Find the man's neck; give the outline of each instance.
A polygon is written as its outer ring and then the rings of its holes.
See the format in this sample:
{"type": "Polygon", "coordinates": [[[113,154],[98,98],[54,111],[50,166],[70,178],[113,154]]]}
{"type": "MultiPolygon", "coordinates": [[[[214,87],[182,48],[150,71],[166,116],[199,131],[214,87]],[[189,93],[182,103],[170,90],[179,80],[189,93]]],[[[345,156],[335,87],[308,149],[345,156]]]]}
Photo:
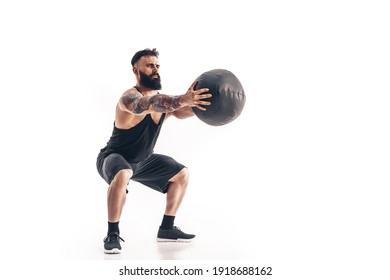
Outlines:
{"type": "Polygon", "coordinates": [[[149,96],[158,94],[158,91],[156,90],[154,90],[139,84],[138,84],[134,87],[145,96],[149,96]]]}

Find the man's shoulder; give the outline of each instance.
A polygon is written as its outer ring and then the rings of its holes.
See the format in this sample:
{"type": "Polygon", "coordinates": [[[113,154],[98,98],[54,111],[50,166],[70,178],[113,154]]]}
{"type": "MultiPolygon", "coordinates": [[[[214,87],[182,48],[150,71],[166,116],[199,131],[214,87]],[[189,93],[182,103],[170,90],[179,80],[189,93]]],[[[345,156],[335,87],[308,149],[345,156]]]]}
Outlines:
{"type": "Polygon", "coordinates": [[[142,95],[142,94],[134,85],[134,87],[128,89],[121,95],[142,95]]]}

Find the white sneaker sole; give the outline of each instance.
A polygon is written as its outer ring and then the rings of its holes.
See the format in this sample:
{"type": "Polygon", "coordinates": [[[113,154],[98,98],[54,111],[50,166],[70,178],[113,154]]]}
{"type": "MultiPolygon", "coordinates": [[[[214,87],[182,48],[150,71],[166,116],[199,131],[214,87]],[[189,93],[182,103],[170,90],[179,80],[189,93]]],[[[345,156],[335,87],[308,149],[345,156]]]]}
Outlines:
{"type": "Polygon", "coordinates": [[[109,254],[120,254],[121,252],[121,250],[117,248],[115,248],[111,250],[106,250],[105,248],[104,253],[109,254]]]}
{"type": "Polygon", "coordinates": [[[184,243],[188,243],[192,242],[193,239],[169,239],[161,238],[157,238],[157,241],[160,242],[169,242],[184,243]]]}

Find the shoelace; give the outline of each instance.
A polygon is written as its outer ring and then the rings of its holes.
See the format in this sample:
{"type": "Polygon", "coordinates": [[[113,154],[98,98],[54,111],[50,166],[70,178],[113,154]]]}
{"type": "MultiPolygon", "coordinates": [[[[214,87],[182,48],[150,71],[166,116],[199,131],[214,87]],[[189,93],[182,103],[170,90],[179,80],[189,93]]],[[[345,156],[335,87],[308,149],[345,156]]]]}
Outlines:
{"type": "Polygon", "coordinates": [[[179,230],[178,231],[182,232],[182,231],[179,227],[175,226],[173,226],[174,231],[175,230],[179,230]]]}
{"type": "Polygon", "coordinates": [[[119,238],[121,241],[125,242],[125,240],[118,235],[120,234],[114,233],[110,233],[106,238],[105,236],[104,242],[105,242],[111,237],[119,238]]]}

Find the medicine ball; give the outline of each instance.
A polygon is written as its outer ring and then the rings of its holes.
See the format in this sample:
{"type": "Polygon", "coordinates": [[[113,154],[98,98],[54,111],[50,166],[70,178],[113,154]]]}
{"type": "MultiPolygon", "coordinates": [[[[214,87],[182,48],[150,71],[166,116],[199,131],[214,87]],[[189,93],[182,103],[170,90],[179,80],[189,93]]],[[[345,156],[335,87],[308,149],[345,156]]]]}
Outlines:
{"type": "Polygon", "coordinates": [[[211,105],[205,106],[206,110],[205,112],[196,107],[191,108],[199,119],[207,124],[214,126],[219,126],[227,124],[236,119],[241,113],[245,105],[246,97],[242,86],[238,78],[230,71],[223,69],[213,69],[215,70],[208,71],[200,75],[197,79],[197,83],[195,87],[195,90],[202,88],[208,88],[213,97],[203,100],[211,102],[211,105]]]}

